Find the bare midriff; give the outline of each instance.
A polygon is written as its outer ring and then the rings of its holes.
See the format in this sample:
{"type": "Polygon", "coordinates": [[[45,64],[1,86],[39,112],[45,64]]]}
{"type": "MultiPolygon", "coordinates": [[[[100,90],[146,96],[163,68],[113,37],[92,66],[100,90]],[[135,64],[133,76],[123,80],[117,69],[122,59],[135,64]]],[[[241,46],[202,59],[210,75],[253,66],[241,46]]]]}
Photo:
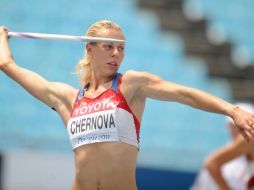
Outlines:
{"type": "Polygon", "coordinates": [[[74,150],[75,156],[75,160],[76,174],[72,189],[73,190],[110,190],[114,189],[121,190],[137,190],[135,177],[136,163],[137,156],[138,152],[137,148],[131,145],[125,143],[119,142],[104,142],[102,143],[95,143],[79,147],[74,150]]]}

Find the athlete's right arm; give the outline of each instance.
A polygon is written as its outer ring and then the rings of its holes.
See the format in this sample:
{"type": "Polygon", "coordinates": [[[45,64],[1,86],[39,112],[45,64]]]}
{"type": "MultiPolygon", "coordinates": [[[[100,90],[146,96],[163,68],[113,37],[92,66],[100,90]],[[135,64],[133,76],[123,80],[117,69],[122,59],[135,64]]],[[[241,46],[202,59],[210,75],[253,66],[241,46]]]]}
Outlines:
{"type": "Polygon", "coordinates": [[[0,26],[0,68],[3,72],[22,86],[26,90],[32,95],[49,106],[56,109],[57,111],[61,111],[59,109],[71,110],[71,106],[74,98],[77,91],[72,87],[66,84],[46,81],[47,80],[38,74],[29,70],[23,68],[17,65],[14,60],[11,52],[8,45],[8,32],[6,28],[0,26]]]}

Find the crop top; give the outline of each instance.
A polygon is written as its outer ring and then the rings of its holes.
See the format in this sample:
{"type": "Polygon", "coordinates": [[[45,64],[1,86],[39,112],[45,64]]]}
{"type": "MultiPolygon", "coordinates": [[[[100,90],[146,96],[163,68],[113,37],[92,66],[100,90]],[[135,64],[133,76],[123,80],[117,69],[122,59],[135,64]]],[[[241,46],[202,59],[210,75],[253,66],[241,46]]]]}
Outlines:
{"type": "Polygon", "coordinates": [[[125,98],[121,92],[119,86],[122,76],[120,73],[117,73],[113,79],[111,88],[108,89],[95,98],[89,98],[84,96],[88,85],[86,85],[79,90],[76,100],[72,109],[70,120],[68,121],[67,128],[71,144],[73,149],[87,144],[103,142],[111,142],[118,141],[126,143],[134,146],[139,149],[139,140],[140,124],[138,120],[134,114],[131,110],[125,98]]]}

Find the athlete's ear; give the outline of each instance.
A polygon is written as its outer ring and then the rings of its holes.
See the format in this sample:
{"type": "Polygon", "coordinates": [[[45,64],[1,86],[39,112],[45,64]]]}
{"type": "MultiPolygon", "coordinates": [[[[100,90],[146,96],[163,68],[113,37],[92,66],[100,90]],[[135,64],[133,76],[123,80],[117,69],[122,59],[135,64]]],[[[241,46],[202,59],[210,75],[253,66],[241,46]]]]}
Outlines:
{"type": "Polygon", "coordinates": [[[89,43],[87,43],[86,46],[86,52],[88,53],[92,52],[91,51],[92,46],[91,48],[92,45],[89,43]]]}

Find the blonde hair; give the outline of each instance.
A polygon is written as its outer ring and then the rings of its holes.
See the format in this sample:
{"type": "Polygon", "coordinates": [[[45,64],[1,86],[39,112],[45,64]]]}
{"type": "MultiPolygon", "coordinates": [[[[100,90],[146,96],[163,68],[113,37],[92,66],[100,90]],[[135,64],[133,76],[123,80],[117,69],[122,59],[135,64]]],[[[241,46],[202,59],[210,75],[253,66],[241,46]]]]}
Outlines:
{"type": "MultiPolygon", "coordinates": [[[[83,57],[79,62],[76,67],[76,72],[80,81],[81,84],[85,84],[91,81],[91,62],[90,57],[87,53],[86,49],[83,57]]],[[[105,29],[114,29],[120,31],[121,31],[121,28],[115,23],[111,21],[103,20],[101,21],[99,21],[90,26],[86,33],[86,36],[95,37],[99,37],[98,35],[98,31],[105,29]]]]}

